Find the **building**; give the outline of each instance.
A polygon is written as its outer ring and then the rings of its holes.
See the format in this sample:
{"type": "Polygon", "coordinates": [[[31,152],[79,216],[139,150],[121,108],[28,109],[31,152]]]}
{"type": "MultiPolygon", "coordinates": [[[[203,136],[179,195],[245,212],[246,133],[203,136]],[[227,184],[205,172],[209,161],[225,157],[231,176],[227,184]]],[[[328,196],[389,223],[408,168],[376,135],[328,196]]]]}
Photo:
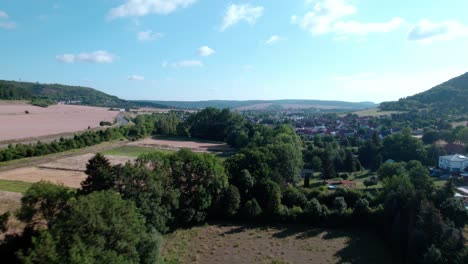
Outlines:
{"type": "Polygon", "coordinates": [[[468,157],[465,156],[460,154],[457,154],[453,155],[443,156],[439,157],[439,168],[441,168],[447,170],[451,172],[462,172],[468,169],[468,157]]]}

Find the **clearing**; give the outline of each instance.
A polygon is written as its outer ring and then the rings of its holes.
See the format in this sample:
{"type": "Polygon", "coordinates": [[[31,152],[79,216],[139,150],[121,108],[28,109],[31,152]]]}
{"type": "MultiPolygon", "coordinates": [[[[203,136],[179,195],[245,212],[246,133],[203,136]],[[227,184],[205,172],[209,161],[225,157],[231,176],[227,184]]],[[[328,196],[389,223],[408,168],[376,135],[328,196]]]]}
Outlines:
{"type": "Polygon", "coordinates": [[[116,156],[134,157],[138,157],[139,155],[144,154],[155,152],[159,152],[170,153],[174,151],[168,150],[162,150],[155,148],[146,147],[132,146],[121,146],[123,147],[119,147],[111,149],[110,149],[100,152],[101,153],[107,156],[109,155],[116,156]]]}
{"type": "Polygon", "coordinates": [[[31,167],[26,167],[24,168],[19,168],[11,170],[3,171],[0,174],[0,180],[13,181],[19,181],[33,183],[38,182],[42,180],[47,181],[58,184],[62,184],[69,187],[75,188],[79,188],[82,181],[86,178],[86,174],[84,172],[67,170],[47,169],[43,168],[31,167]]]}
{"type": "Polygon", "coordinates": [[[361,229],[328,229],[292,226],[253,226],[223,225],[211,225],[183,230],[178,230],[165,237],[162,254],[166,263],[204,263],[208,264],[221,263],[227,264],[244,263],[370,263],[398,263],[398,260],[380,238],[372,232],[361,229]]]}
{"type": "Polygon", "coordinates": [[[100,121],[106,121],[113,122],[116,117],[119,113],[118,111],[110,111],[106,108],[86,106],[64,105],[53,105],[45,108],[19,103],[17,104],[0,104],[0,124],[9,124],[0,126],[0,142],[8,143],[11,141],[25,140],[30,141],[52,135],[59,135],[65,133],[70,133],[84,131],[89,127],[94,128],[99,126],[100,121]],[[27,115],[26,111],[30,112],[27,115]]]}
{"type": "Polygon", "coordinates": [[[133,142],[129,143],[128,146],[152,147],[157,149],[170,150],[176,151],[182,148],[186,148],[190,149],[195,152],[209,152],[220,153],[231,152],[232,150],[226,143],[222,142],[205,141],[186,138],[160,137],[156,137],[152,138],[148,138],[133,142]]]}

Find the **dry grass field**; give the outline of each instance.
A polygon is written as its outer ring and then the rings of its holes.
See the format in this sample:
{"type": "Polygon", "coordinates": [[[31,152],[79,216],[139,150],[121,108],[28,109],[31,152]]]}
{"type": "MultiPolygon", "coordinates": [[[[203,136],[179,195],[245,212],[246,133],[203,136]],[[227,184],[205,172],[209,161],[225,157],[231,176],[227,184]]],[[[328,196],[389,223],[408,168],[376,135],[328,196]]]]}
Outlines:
{"type": "MultiPolygon", "coordinates": [[[[6,212],[10,212],[12,214],[18,209],[20,208],[22,195],[21,193],[12,192],[4,191],[0,191],[0,215],[6,212]]],[[[21,232],[25,225],[15,218],[10,216],[7,226],[8,230],[6,234],[11,234],[21,232]]],[[[5,234],[0,234],[0,240],[1,240],[5,234]]]]}
{"type": "Polygon", "coordinates": [[[393,256],[382,240],[370,231],[354,229],[341,229],[337,230],[301,227],[289,227],[285,226],[277,227],[264,227],[229,225],[211,225],[203,227],[197,227],[185,230],[179,230],[167,236],[163,246],[163,255],[166,263],[199,263],[210,264],[221,263],[225,264],[248,263],[367,263],[371,264],[378,263],[398,263],[398,259],[393,256]]]}
{"type": "Polygon", "coordinates": [[[0,172],[0,180],[18,181],[29,182],[33,183],[38,182],[42,180],[47,181],[58,184],[62,184],[69,187],[75,188],[79,188],[82,181],[86,178],[86,174],[84,172],[78,171],[65,170],[49,169],[33,167],[24,167],[0,172]]]}
{"type": "Polygon", "coordinates": [[[177,139],[161,137],[159,138],[148,138],[141,140],[129,143],[128,146],[136,146],[149,147],[158,149],[173,150],[178,150],[182,148],[188,148],[195,152],[228,152],[233,150],[225,143],[221,142],[213,142],[193,140],[177,139]]]}
{"type": "MultiPolygon", "coordinates": [[[[38,168],[53,169],[58,170],[85,171],[87,162],[95,155],[89,152],[89,154],[85,154],[77,156],[60,159],[50,162],[42,164],[37,166],[38,168]]],[[[105,155],[112,165],[124,164],[128,161],[132,161],[136,159],[133,157],[117,156],[105,155]]]]}
{"type": "Polygon", "coordinates": [[[44,108],[34,106],[22,103],[12,104],[3,104],[0,102],[0,130],[0,142],[4,141],[24,139],[31,139],[51,135],[82,131],[99,126],[100,121],[108,121],[113,122],[119,112],[115,111],[110,111],[106,108],[84,106],[62,105],[54,105],[44,108]],[[26,110],[30,114],[25,114],[26,110]]]}

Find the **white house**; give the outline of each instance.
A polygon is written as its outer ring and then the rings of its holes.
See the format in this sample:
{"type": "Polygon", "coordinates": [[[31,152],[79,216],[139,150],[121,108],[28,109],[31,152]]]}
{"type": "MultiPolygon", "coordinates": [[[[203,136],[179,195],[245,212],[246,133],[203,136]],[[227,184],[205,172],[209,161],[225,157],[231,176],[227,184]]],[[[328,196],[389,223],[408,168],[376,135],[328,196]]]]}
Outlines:
{"type": "Polygon", "coordinates": [[[466,169],[468,168],[468,157],[465,156],[460,154],[454,154],[456,155],[440,156],[439,159],[439,168],[445,169],[450,171],[453,172],[462,172],[466,169]]]}

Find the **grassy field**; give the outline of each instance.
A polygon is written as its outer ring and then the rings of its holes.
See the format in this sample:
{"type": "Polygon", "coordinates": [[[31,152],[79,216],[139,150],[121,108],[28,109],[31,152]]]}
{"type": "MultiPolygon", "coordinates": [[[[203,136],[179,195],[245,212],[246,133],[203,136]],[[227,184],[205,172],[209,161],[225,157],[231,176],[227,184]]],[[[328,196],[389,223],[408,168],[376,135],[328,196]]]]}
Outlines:
{"type": "Polygon", "coordinates": [[[401,113],[403,111],[382,111],[378,108],[374,108],[370,109],[367,109],[359,111],[353,112],[353,114],[357,114],[359,116],[372,116],[376,117],[378,116],[389,115],[397,113],[401,113]]]}
{"type": "Polygon", "coordinates": [[[23,193],[33,184],[26,182],[18,181],[0,180],[0,191],[7,191],[12,192],[23,193]]]}
{"type": "Polygon", "coordinates": [[[101,152],[102,154],[107,155],[121,156],[134,157],[138,157],[139,155],[149,153],[156,152],[171,153],[175,151],[167,150],[163,150],[152,148],[147,147],[131,146],[122,146],[115,148],[106,150],[101,152]]]}
{"type": "Polygon", "coordinates": [[[398,263],[398,259],[393,255],[381,239],[372,232],[362,229],[327,229],[292,226],[244,226],[225,224],[217,225],[210,225],[188,229],[180,229],[166,236],[162,251],[163,263],[204,263],[208,264],[221,263],[227,264],[242,263],[398,263]]]}

